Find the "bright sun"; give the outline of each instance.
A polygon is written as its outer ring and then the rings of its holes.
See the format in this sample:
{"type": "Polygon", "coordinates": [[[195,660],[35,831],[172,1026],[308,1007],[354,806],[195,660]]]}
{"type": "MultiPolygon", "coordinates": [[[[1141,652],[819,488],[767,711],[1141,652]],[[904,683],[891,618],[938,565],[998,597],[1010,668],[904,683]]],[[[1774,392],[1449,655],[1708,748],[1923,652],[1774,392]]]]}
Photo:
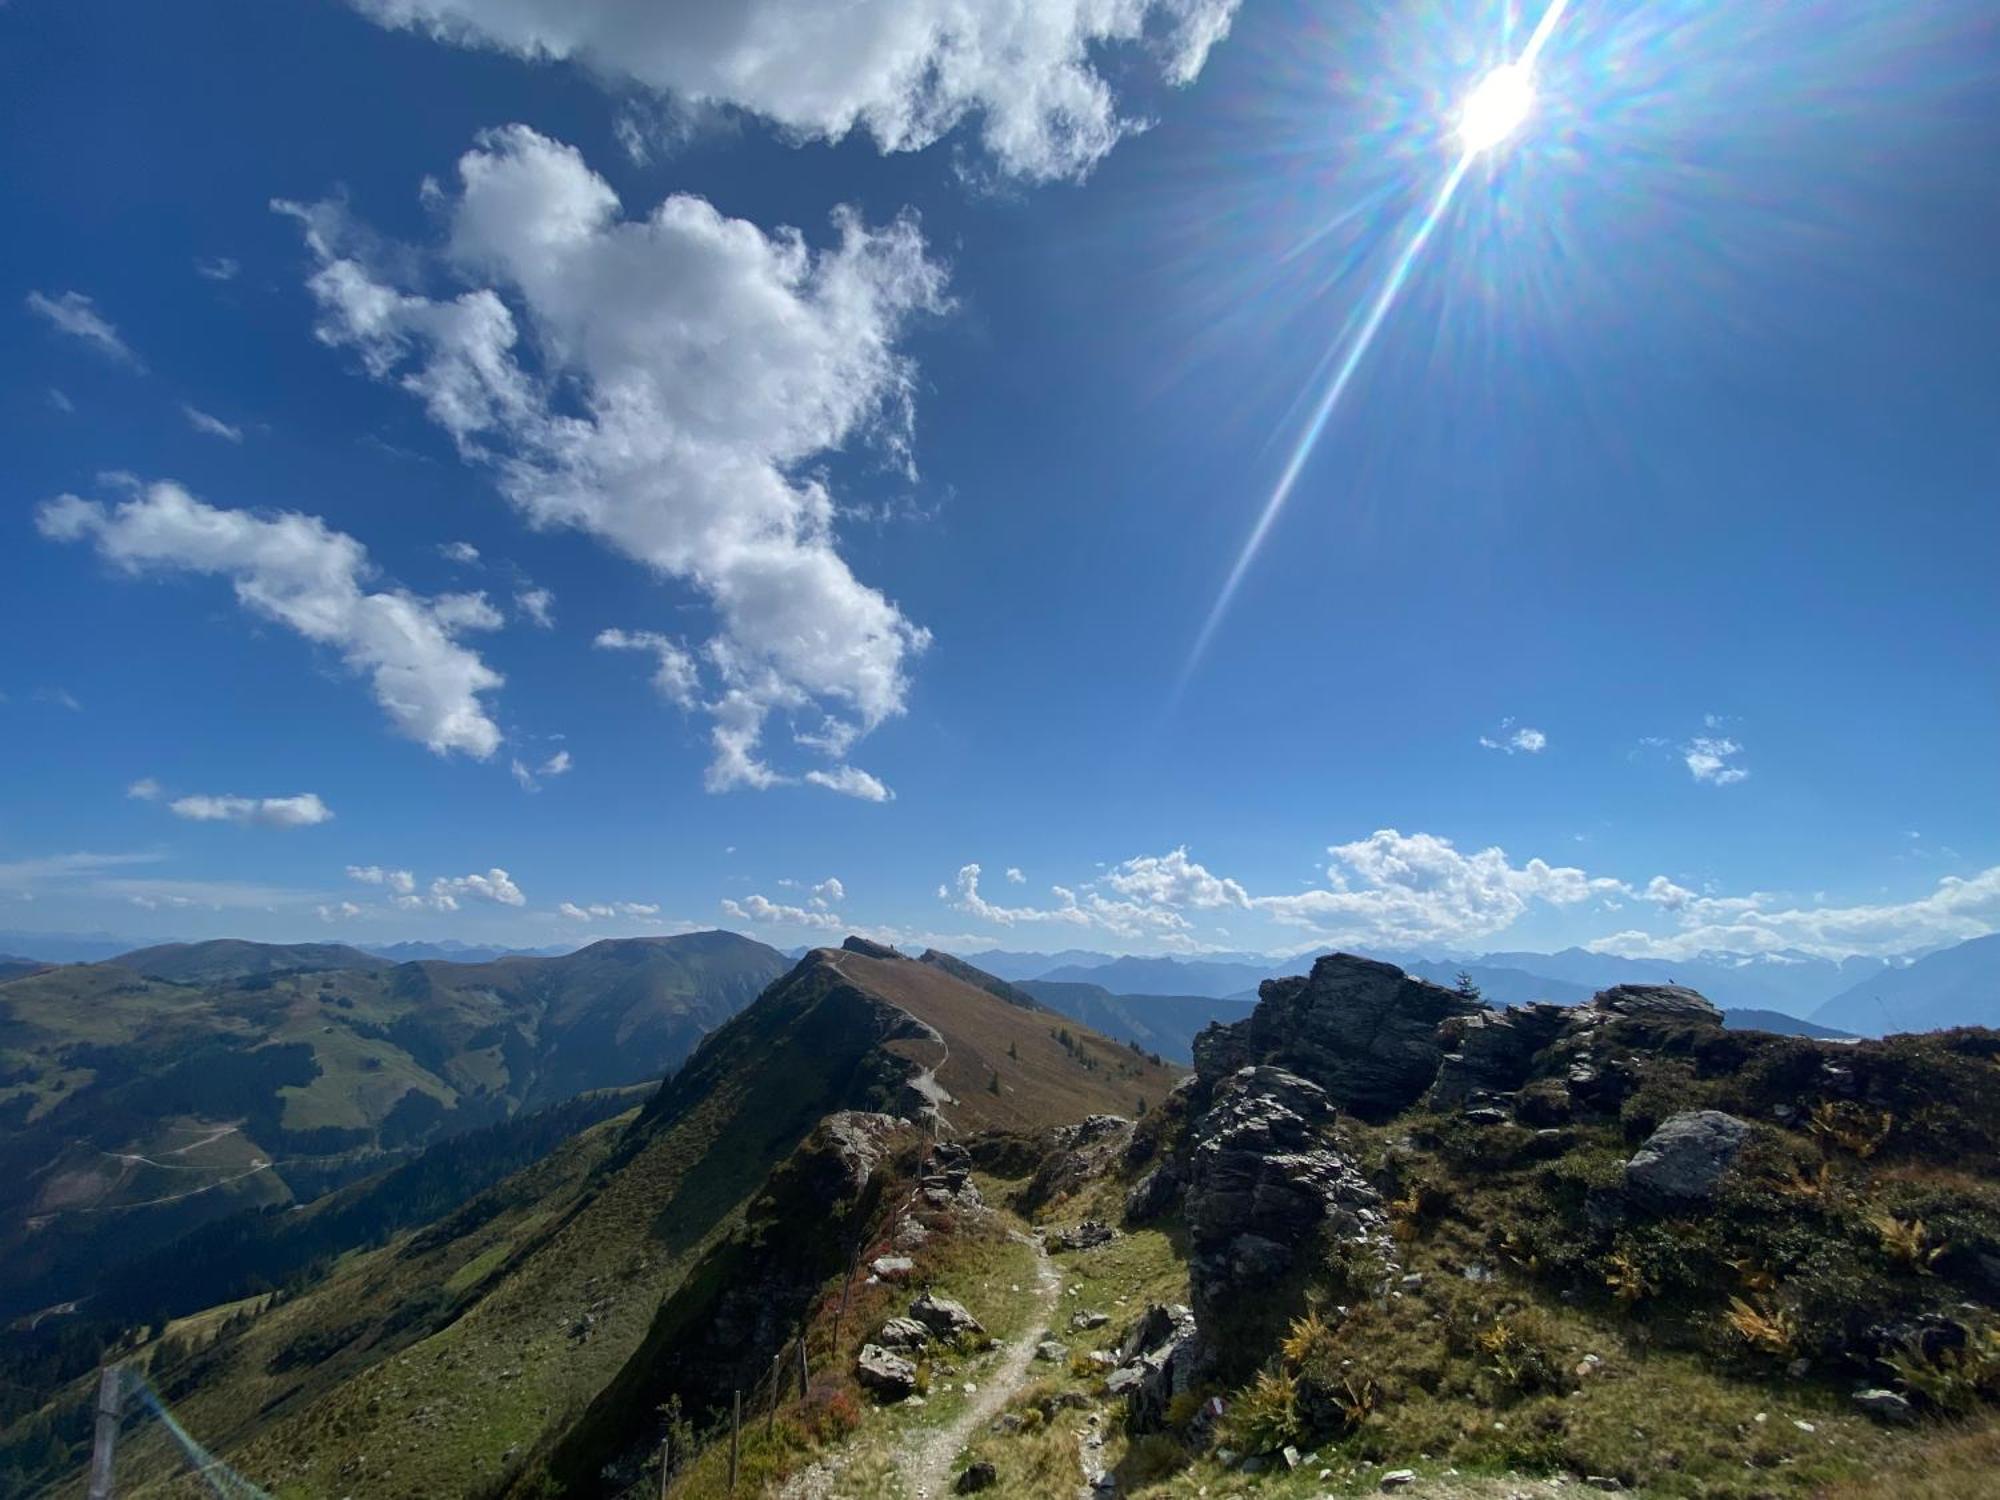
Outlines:
{"type": "Polygon", "coordinates": [[[1495,147],[1516,131],[1526,119],[1534,103],[1534,90],[1527,68],[1514,62],[1496,67],[1483,77],[1466,99],[1458,122],[1458,134],[1467,153],[1479,153],[1495,147]]]}

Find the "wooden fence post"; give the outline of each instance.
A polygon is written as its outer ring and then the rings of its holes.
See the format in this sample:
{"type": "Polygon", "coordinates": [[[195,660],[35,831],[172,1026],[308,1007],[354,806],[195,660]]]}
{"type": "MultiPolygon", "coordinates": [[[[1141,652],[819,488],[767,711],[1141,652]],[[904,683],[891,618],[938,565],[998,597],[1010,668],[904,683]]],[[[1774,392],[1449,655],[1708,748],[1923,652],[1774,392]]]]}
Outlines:
{"type": "Polygon", "coordinates": [[[662,1438],[661,1449],[661,1465],[660,1500],[667,1500],[669,1481],[671,1470],[671,1436],[662,1438]]]}
{"type": "Polygon", "coordinates": [[[773,1356],[769,1378],[770,1388],[769,1402],[767,1408],[766,1441],[773,1437],[775,1414],[779,1399],[782,1370],[782,1350],[773,1356]]]}
{"type": "Polygon", "coordinates": [[[741,1408],[741,1392],[739,1388],[733,1394],[728,1480],[728,1492],[733,1495],[736,1488],[738,1473],[741,1408]]]}
{"type": "Polygon", "coordinates": [[[798,1360],[799,1396],[801,1401],[805,1400],[809,1387],[809,1379],[808,1360],[805,1335],[803,1330],[798,1340],[798,1360]]]}

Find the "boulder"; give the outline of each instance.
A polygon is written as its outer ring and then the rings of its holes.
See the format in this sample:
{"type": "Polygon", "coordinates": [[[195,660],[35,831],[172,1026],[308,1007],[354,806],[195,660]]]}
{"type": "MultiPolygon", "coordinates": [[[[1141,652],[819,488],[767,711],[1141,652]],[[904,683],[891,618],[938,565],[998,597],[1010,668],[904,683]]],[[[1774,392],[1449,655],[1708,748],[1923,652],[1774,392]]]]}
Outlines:
{"type": "Polygon", "coordinates": [[[1673,985],[1626,984],[1612,987],[1596,994],[1590,1003],[1594,1009],[1624,1018],[1659,1023],[1691,1023],[1723,1026],[1722,1012],[1698,992],[1688,987],[1673,985]]]}
{"type": "Polygon", "coordinates": [[[930,1333],[924,1324],[912,1318],[899,1317],[888,1319],[877,1332],[874,1342],[882,1347],[892,1349],[919,1349],[930,1340],[930,1333]]]}
{"type": "Polygon", "coordinates": [[[917,1372],[915,1364],[873,1343],[863,1345],[857,1360],[856,1377],[860,1384],[888,1401],[900,1400],[913,1394],[916,1388],[917,1372]]]}
{"type": "Polygon", "coordinates": [[[914,1271],[914,1261],[906,1256],[895,1255],[878,1257],[871,1264],[870,1270],[878,1278],[885,1281],[896,1281],[908,1278],[914,1271]]]}
{"type": "Polygon", "coordinates": [[[1450,1019],[1490,1013],[1485,1006],[1450,989],[1413,978],[1391,965],[1341,953],[1317,959],[1309,976],[1269,980],[1260,987],[1260,1003],[1246,1020],[1204,1029],[1193,1044],[1197,1074],[1211,1084],[1246,1065],[1273,1064],[1321,1085],[1334,1104],[1370,1120],[1383,1121],[1416,1101],[1432,1086],[1447,1048],[1439,1041],[1439,1025],[1450,1019]]]}
{"type": "Polygon", "coordinates": [[[1626,1164],[1624,1173],[1627,1186],[1673,1199],[1702,1201],[1712,1198],[1720,1180],[1750,1134],[1750,1124],[1734,1116],[1713,1109],[1680,1113],[1667,1118],[1626,1164]]]}
{"type": "Polygon", "coordinates": [[[1109,1242],[1117,1237],[1117,1231],[1111,1226],[1096,1219],[1085,1219],[1078,1224],[1059,1231],[1051,1239],[1052,1248],[1064,1251],[1087,1250],[1109,1242]]]}
{"type": "Polygon", "coordinates": [[[984,1334],[983,1327],[960,1302],[927,1291],[911,1303],[909,1315],[937,1337],[946,1339],[958,1336],[984,1334]]]}
{"type": "Polygon", "coordinates": [[[1051,1363],[1060,1363],[1067,1360],[1070,1352],[1068,1346],[1052,1339],[1046,1339],[1037,1344],[1035,1351],[1035,1359],[1051,1363]]]}
{"type": "Polygon", "coordinates": [[[954,1485],[954,1493],[969,1494],[980,1492],[990,1488],[998,1482],[997,1468],[992,1462],[981,1460],[970,1464],[958,1477],[954,1485]]]}
{"type": "Polygon", "coordinates": [[[1106,1377],[1105,1387],[1107,1392],[1114,1396],[1127,1395],[1139,1385],[1144,1377],[1144,1373],[1137,1364],[1120,1367],[1106,1377]]]}
{"type": "Polygon", "coordinates": [[[1105,1326],[1110,1320],[1109,1315],[1101,1311],[1093,1310],[1083,1310],[1073,1314],[1070,1320],[1070,1328],[1075,1331],[1089,1331],[1105,1326]]]}
{"type": "Polygon", "coordinates": [[[1860,1391],[1852,1398],[1857,1409],[1880,1421],[1897,1424],[1907,1424],[1915,1421],[1915,1412],[1911,1403],[1905,1396],[1886,1389],[1877,1388],[1860,1391]]]}
{"type": "Polygon", "coordinates": [[[1191,1309],[1181,1304],[1151,1304],[1128,1332],[1119,1349],[1118,1361],[1121,1365],[1130,1363],[1142,1356],[1164,1346],[1195,1329],[1195,1317],[1191,1309]]]}
{"type": "Polygon", "coordinates": [[[1033,1177],[1017,1196],[1016,1207],[1029,1214],[1072,1194],[1114,1168],[1125,1155],[1133,1139],[1133,1121],[1109,1114],[1097,1114],[1053,1132],[1051,1149],[1040,1162],[1033,1177]]]}

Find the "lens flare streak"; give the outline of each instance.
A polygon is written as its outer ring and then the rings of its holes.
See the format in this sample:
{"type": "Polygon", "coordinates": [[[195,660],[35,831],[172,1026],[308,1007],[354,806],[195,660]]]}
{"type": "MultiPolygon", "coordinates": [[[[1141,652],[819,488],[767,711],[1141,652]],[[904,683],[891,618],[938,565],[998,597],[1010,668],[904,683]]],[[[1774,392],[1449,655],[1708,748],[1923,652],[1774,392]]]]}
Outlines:
{"type": "MultiPolygon", "coordinates": [[[[1182,670],[1180,685],[1184,690],[1305,467],[1336,408],[1456,194],[1480,148],[1469,144],[1456,158],[1425,213],[1396,258],[1307,423],[1211,609],[1182,670]]],[[[1568,0],[1551,0],[1513,67],[1524,77],[1532,74],[1535,63],[1568,6],[1568,0]]]]}

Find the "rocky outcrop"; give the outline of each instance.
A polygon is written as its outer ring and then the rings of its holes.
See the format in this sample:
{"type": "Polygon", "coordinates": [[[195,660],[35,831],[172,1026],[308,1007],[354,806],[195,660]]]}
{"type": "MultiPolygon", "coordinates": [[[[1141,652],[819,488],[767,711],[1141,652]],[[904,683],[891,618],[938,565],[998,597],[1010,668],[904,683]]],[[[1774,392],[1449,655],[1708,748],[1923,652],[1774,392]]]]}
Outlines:
{"type": "Polygon", "coordinates": [[[984,1202],[970,1178],[973,1163],[970,1153],[963,1147],[950,1142],[937,1142],[932,1147],[920,1170],[918,1190],[922,1200],[929,1208],[974,1211],[984,1209],[984,1202]]]}
{"type": "Polygon", "coordinates": [[[1717,1110],[1702,1110],[1670,1115],[1625,1165],[1626,1186],[1674,1200],[1701,1201],[1712,1198],[1723,1175],[1752,1130],[1748,1122],[1717,1110]]]}
{"type": "Polygon", "coordinates": [[[910,1305],[909,1315],[941,1340],[961,1336],[976,1336],[984,1333],[983,1327],[960,1302],[925,1291],[910,1305]]]}
{"type": "Polygon", "coordinates": [[[1590,1003],[1595,1010],[1630,1019],[1662,1023],[1723,1025],[1723,1017],[1720,1010],[1695,990],[1682,986],[1629,984],[1616,986],[1598,993],[1590,1003]]]}
{"type": "Polygon", "coordinates": [[[1210,1084],[1246,1066],[1271,1064],[1318,1082],[1335,1105],[1370,1120],[1384,1120],[1415,1102],[1434,1084],[1447,1049],[1438,1032],[1446,1020],[1491,1013],[1477,1001],[1446,988],[1407,976],[1393,965],[1335,953],[1318,959],[1308,976],[1269,980],[1260,987],[1260,1002],[1247,1020],[1205,1028],[1193,1043],[1197,1074],[1210,1084]]]}
{"type": "Polygon", "coordinates": [[[1098,1179],[1125,1154],[1133,1136],[1133,1121],[1115,1115],[1095,1114],[1076,1124],[1057,1128],[1052,1134],[1052,1144],[1030,1181],[1019,1193],[1014,1203],[1023,1213],[1032,1213],[1073,1193],[1089,1182],[1098,1179]]]}
{"type": "Polygon", "coordinates": [[[1124,1209],[1128,1223],[1141,1224],[1159,1217],[1178,1202],[1183,1184],[1178,1165],[1169,1160],[1144,1175],[1127,1194],[1124,1209]]]}
{"type": "Polygon", "coordinates": [[[917,1370],[912,1362],[876,1344],[866,1344],[861,1348],[856,1365],[856,1378],[861,1385],[886,1400],[901,1400],[914,1393],[917,1383],[917,1370]]]}
{"type": "Polygon", "coordinates": [[[1245,1067],[1217,1084],[1209,1110],[1196,1122],[1184,1210],[1190,1238],[1190,1282],[1195,1314],[1204,1328],[1225,1318],[1238,1298],[1268,1296],[1272,1280],[1290,1270],[1300,1250],[1324,1228],[1348,1238],[1363,1232],[1362,1210],[1372,1211],[1381,1198],[1352,1163],[1322,1135],[1335,1113],[1326,1091],[1313,1082],[1276,1067],[1245,1067]]]}
{"type": "Polygon", "coordinates": [[[1513,1096],[1529,1081],[1537,1055],[1557,1037],[1571,1013],[1563,1007],[1540,1003],[1504,1011],[1482,1010],[1448,1018],[1438,1026],[1437,1040],[1445,1048],[1427,1099],[1434,1109],[1460,1108],[1479,1096],[1513,1096]]]}
{"type": "Polygon", "coordinates": [[[919,1349],[930,1340],[930,1332],[924,1323],[909,1317],[895,1317],[887,1320],[878,1331],[873,1342],[883,1347],[893,1349],[919,1349]]]}
{"type": "Polygon", "coordinates": [[[1124,1397],[1127,1404],[1126,1429],[1135,1433],[1159,1430],[1167,1424],[1167,1411],[1175,1396],[1195,1388],[1202,1362],[1195,1317],[1189,1307],[1152,1305],[1128,1333],[1118,1353],[1119,1364],[1106,1379],[1107,1391],[1124,1397]]]}

